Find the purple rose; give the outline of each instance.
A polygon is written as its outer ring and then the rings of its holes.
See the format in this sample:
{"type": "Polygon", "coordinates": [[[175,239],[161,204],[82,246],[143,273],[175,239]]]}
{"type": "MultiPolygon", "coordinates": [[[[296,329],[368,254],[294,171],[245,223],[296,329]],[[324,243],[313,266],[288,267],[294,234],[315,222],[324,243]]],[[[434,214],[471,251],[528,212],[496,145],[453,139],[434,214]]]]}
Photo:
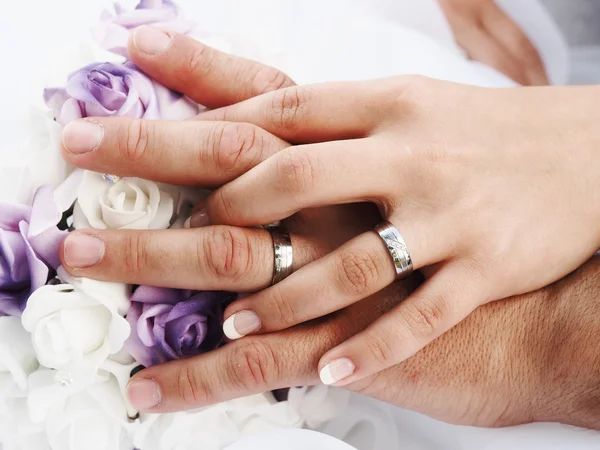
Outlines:
{"type": "Polygon", "coordinates": [[[55,203],[53,190],[45,185],[37,191],[32,207],[14,204],[0,203],[0,315],[20,316],[25,308],[27,300],[32,292],[46,284],[52,270],[57,268],[60,264],[58,253],[59,246],[66,234],[58,229],[56,225],[60,220],[62,215],[55,203]]]}
{"type": "Polygon", "coordinates": [[[198,355],[218,348],[224,342],[224,335],[222,330],[224,306],[232,299],[230,294],[219,292],[196,292],[140,286],[132,296],[132,306],[126,318],[132,329],[130,337],[125,343],[125,347],[139,364],[148,367],[169,361],[198,355]]]}
{"type": "Polygon", "coordinates": [[[199,113],[199,106],[190,99],[151,80],[129,62],[123,65],[107,63],[89,65],[75,72],[69,76],[66,87],[45,89],[44,98],[47,105],[52,109],[57,120],[63,126],[73,120],[88,117],[122,116],[152,120],[185,120],[199,113]]]}
{"type": "Polygon", "coordinates": [[[159,107],[156,90],[151,80],[143,74],[131,63],[120,65],[109,63],[89,65],[71,74],[68,79],[66,88],[52,88],[44,90],[44,98],[47,105],[52,109],[57,120],[62,126],[73,120],[88,117],[124,116],[154,120],[160,119],[159,107]]]}
{"type": "Polygon", "coordinates": [[[197,26],[192,22],[185,20],[181,11],[172,0],[142,0],[133,11],[128,11],[118,3],[114,4],[115,14],[105,11],[101,19],[101,24],[93,30],[95,38],[104,49],[123,56],[128,57],[127,44],[131,31],[142,25],[152,25],[162,29],[187,34],[197,26]]]}

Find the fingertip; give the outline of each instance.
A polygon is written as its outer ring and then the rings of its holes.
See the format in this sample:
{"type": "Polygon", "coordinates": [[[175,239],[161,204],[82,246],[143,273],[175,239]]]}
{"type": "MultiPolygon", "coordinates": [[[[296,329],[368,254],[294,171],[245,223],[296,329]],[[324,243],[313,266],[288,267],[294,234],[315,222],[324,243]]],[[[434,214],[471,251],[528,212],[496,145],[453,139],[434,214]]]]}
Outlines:
{"type": "Polygon", "coordinates": [[[162,401],[162,395],[159,384],[155,380],[141,377],[134,377],[129,382],[126,388],[127,399],[133,408],[140,412],[148,412],[153,410],[160,406],[162,401]]]}
{"type": "Polygon", "coordinates": [[[105,132],[103,125],[97,122],[87,119],[80,119],[69,122],[62,131],[62,142],[63,152],[68,156],[79,155],[92,152],[98,149],[104,140],[105,132]]]}
{"type": "Polygon", "coordinates": [[[131,57],[138,56],[145,59],[152,58],[162,55],[172,46],[173,36],[167,32],[158,28],[146,25],[144,25],[137,28],[132,32],[128,42],[128,49],[131,57]]]}
{"type": "Polygon", "coordinates": [[[341,386],[349,383],[349,378],[356,373],[356,365],[351,359],[343,357],[335,359],[326,364],[320,369],[319,374],[321,381],[324,385],[332,385],[341,386]]]}
{"type": "Polygon", "coordinates": [[[231,340],[237,340],[248,335],[259,331],[262,325],[260,317],[254,311],[244,310],[231,315],[223,324],[223,331],[227,338],[231,340]]]}

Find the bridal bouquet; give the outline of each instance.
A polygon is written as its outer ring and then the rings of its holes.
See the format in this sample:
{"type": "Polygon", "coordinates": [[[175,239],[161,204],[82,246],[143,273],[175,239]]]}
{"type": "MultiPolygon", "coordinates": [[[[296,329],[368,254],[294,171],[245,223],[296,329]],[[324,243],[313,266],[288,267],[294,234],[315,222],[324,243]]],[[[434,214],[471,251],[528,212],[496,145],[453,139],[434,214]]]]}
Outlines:
{"type": "Polygon", "coordinates": [[[96,116],[122,116],[158,120],[182,120],[196,115],[202,106],[150,79],[127,60],[127,40],[134,27],[150,24],[196,37],[203,33],[169,0],[142,0],[133,11],[116,4],[114,12],[106,12],[89,40],[83,39],[74,52],[69,52],[56,65],[59,72],[70,72],[58,85],[49,85],[42,94],[46,108],[34,110],[27,126],[31,138],[19,152],[30,159],[20,172],[16,191],[10,202],[0,203],[0,446],[5,450],[154,450],[221,449],[247,434],[271,428],[316,426],[334,416],[341,398],[331,401],[331,392],[322,387],[292,389],[287,402],[278,402],[268,393],[184,413],[142,416],[127,403],[125,387],[132,374],[146,367],[215,350],[226,343],[222,330],[223,310],[235,295],[222,292],[197,292],[118,284],[74,278],[61,268],[57,250],[70,229],[162,229],[182,227],[194,205],[206,192],[134,178],[123,178],[71,168],[60,157],[62,128],[72,120],[96,116]]]}

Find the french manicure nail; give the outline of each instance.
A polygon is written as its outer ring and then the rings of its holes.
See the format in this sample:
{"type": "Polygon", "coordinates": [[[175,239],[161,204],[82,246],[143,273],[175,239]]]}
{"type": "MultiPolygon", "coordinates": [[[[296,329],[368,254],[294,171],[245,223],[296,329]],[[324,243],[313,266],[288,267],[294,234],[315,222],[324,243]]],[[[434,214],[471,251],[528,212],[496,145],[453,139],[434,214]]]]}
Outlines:
{"type": "Polygon", "coordinates": [[[153,56],[159,55],[167,50],[171,42],[171,37],[165,32],[159,29],[149,26],[141,26],[134,31],[134,44],[137,49],[143,53],[153,56]]]}
{"type": "Polygon", "coordinates": [[[76,120],[67,124],[63,131],[63,144],[66,150],[74,154],[81,154],[90,152],[96,150],[100,145],[104,137],[104,129],[102,125],[85,120],[76,120]]]}
{"type": "Polygon", "coordinates": [[[354,373],[356,369],[355,365],[349,358],[341,358],[331,362],[320,370],[320,378],[323,384],[328,385],[332,385],[346,379],[354,373]]]}
{"type": "Polygon", "coordinates": [[[237,340],[251,333],[257,332],[261,327],[261,321],[258,315],[254,311],[245,310],[247,311],[242,311],[233,315],[226,320],[223,326],[223,331],[228,338],[232,340],[237,340]]]}
{"type": "Polygon", "coordinates": [[[131,381],[127,387],[127,396],[132,406],[138,411],[143,412],[151,410],[160,405],[161,401],[161,395],[159,387],[155,381],[147,379],[140,380],[131,381]]]}
{"type": "Polygon", "coordinates": [[[64,245],[64,257],[66,264],[73,268],[85,268],[93,266],[100,262],[104,255],[105,247],[103,242],[96,237],[83,234],[71,234],[66,239],[64,245]]]}
{"type": "Polygon", "coordinates": [[[205,227],[210,225],[210,220],[206,209],[201,209],[193,213],[190,219],[190,228],[198,228],[205,227]]]}

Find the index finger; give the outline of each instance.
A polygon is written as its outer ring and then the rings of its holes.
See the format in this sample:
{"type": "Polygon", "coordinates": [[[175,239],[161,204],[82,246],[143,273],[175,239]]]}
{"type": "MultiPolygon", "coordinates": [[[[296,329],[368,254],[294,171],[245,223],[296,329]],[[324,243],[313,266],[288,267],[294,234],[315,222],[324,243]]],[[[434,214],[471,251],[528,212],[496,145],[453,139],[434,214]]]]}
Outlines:
{"type": "Polygon", "coordinates": [[[129,54],[133,62],[149,76],[168,87],[184,94],[206,107],[213,108],[230,105],[267,92],[294,85],[293,81],[281,71],[250,60],[233,56],[207,46],[188,36],[148,26],[142,26],[134,31],[128,45],[129,54]]]}

